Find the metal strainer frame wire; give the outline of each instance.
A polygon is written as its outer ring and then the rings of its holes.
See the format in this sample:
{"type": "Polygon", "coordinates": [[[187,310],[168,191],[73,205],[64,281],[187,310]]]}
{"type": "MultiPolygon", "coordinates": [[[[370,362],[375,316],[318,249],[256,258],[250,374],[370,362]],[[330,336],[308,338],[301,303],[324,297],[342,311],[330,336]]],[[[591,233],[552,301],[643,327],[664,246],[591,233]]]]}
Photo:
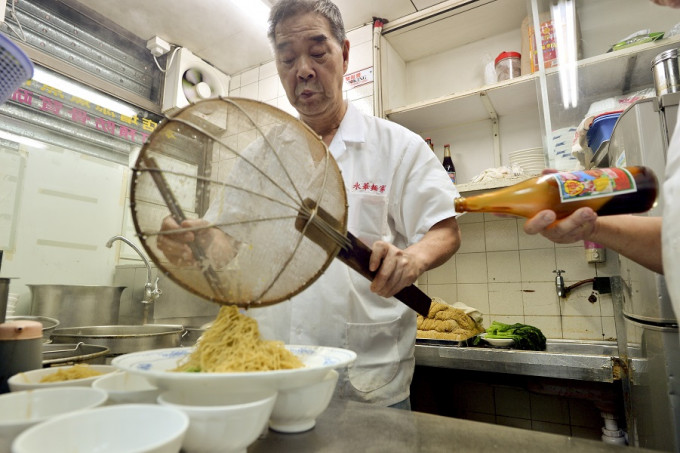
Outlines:
{"type": "MultiPolygon", "coordinates": [[[[303,218],[305,222],[293,251],[280,268],[269,284],[255,300],[242,303],[228,301],[220,281],[210,265],[202,269],[203,274],[214,293],[220,296],[220,300],[210,299],[214,302],[247,306],[259,303],[262,297],[268,292],[281,276],[299,248],[309,228],[312,224],[337,246],[334,252],[329,255],[326,266],[333,259],[340,249],[347,250],[351,247],[350,239],[330,225],[318,215],[319,205],[308,206],[303,199],[274,146],[255,119],[239,104],[239,98],[219,98],[238,109],[243,116],[250,122],[265,141],[268,149],[272,150],[286,177],[293,187],[295,193],[291,194],[240,152],[204,128],[178,117],[185,109],[179,111],[168,117],[168,121],[182,124],[202,134],[227,149],[260,174],[282,192],[293,204],[288,205],[258,192],[254,192],[239,186],[202,176],[169,170],[160,169],[153,158],[145,155],[145,147],[141,151],[138,161],[144,161],[148,168],[140,168],[137,164],[133,169],[133,186],[135,179],[135,173],[149,172],[157,186],[169,210],[178,224],[183,220],[184,215],[171,190],[165,181],[164,173],[195,179],[244,192],[297,210],[298,216],[290,216],[291,220],[303,218]]],[[[274,220],[278,218],[257,219],[235,222],[210,223],[204,226],[178,229],[170,231],[142,231],[133,210],[133,220],[142,244],[151,258],[155,260],[155,254],[147,246],[145,236],[192,232],[215,227],[224,227],[240,224],[274,220]]],[[[321,200],[327,188],[328,173],[334,160],[328,148],[318,135],[306,124],[291,116],[289,120],[303,127],[318,139],[325,152],[325,158],[322,183],[315,200],[321,200]]],[[[317,273],[315,277],[280,301],[290,297],[313,283],[321,273],[317,273]]],[[[188,287],[185,282],[175,279],[172,272],[164,269],[169,276],[183,287],[188,287]]],[[[191,291],[203,297],[206,296],[189,286],[191,291]]],[[[199,255],[204,252],[194,247],[193,252],[199,255]]],[[[164,268],[162,262],[155,262],[159,267],[164,268]]],[[[149,138],[149,144],[153,141],[153,133],[149,138]]],[[[260,105],[273,108],[265,103],[260,105]]],[[[289,115],[281,110],[280,114],[289,115]]]]}

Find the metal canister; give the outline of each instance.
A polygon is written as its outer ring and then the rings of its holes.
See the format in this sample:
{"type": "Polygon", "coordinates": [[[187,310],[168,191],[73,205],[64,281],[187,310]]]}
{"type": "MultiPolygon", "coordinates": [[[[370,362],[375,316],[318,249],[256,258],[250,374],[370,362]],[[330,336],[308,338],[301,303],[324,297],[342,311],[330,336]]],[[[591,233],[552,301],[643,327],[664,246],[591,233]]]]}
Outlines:
{"type": "Polygon", "coordinates": [[[0,393],[4,393],[9,391],[7,380],[15,374],[25,371],[42,368],[42,324],[36,321],[11,321],[0,324],[0,393]]]}
{"type": "Polygon", "coordinates": [[[678,63],[678,49],[669,49],[659,54],[653,59],[651,64],[657,96],[680,91],[680,73],[678,63]]]}

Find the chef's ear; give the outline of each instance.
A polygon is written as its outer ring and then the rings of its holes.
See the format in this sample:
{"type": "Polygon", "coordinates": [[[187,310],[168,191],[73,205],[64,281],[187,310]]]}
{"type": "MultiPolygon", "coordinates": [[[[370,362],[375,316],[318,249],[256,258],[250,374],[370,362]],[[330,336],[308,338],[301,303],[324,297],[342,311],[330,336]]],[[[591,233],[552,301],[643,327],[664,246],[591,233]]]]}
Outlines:
{"type": "Polygon", "coordinates": [[[343,74],[347,72],[349,61],[349,51],[350,45],[349,40],[345,39],[343,43],[342,49],[343,61],[343,74]]]}

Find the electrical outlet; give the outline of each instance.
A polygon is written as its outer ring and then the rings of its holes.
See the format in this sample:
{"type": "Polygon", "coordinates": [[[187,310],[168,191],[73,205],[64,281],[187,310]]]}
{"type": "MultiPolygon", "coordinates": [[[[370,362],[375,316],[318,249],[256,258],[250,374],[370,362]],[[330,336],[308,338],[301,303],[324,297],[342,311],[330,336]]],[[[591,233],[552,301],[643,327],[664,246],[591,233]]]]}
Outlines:
{"type": "Polygon", "coordinates": [[[157,36],[155,36],[148,40],[146,46],[154,56],[158,57],[163,55],[169,52],[171,48],[170,44],[157,36]]]}

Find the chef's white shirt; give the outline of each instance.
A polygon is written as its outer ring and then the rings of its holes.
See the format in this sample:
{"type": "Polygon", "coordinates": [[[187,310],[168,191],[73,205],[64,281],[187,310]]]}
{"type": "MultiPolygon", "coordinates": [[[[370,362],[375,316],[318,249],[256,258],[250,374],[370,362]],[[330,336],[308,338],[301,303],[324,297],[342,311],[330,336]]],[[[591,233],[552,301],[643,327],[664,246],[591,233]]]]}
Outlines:
{"type": "Polygon", "coordinates": [[[662,241],[662,253],[665,279],[676,316],[680,320],[680,279],[678,275],[680,271],[680,115],[678,115],[676,126],[668,147],[665,180],[663,186],[664,203],[663,212],[662,241]]]}
{"type": "MultiPolygon", "coordinates": [[[[272,306],[252,309],[247,313],[258,321],[263,338],[283,340],[287,344],[308,344],[347,348],[358,353],[357,359],[341,379],[337,392],[345,398],[387,406],[408,398],[415,364],[416,313],[393,297],[387,299],[370,292],[370,281],[338,260],[334,260],[314,284],[290,300],[272,306]]],[[[402,249],[420,240],[431,227],[440,221],[455,216],[453,201],[458,193],[441,164],[421,137],[397,124],[364,114],[350,104],[329,148],[341,170],[348,199],[348,230],[368,245],[379,239],[392,243],[402,249]]]]}

